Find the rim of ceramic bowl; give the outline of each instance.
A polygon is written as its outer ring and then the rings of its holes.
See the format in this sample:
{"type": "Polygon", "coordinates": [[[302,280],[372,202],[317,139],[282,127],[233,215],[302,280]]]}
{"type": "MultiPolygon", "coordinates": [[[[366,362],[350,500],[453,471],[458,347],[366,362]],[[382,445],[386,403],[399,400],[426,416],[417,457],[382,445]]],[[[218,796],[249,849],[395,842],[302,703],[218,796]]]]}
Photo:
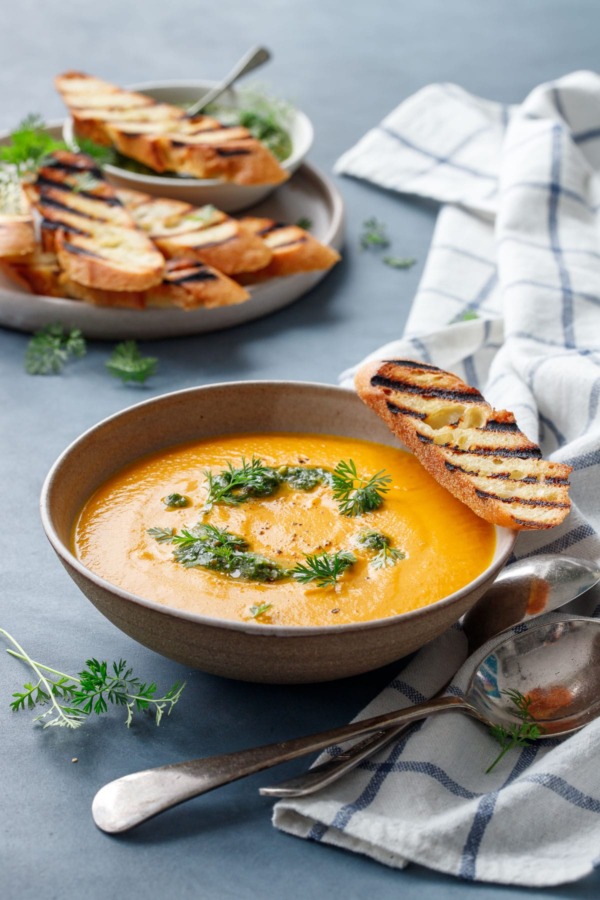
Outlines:
{"type": "MultiPolygon", "coordinates": [[[[152,184],[158,186],[175,185],[185,188],[232,184],[222,179],[204,179],[141,174],[107,163],[103,168],[108,173],[123,178],[125,177],[141,184],[152,184]]],[[[299,124],[304,140],[298,143],[294,142],[292,154],[280,163],[283,169],[293,171],[301,164],[311,148],[314,140],[314,129],[311,121],[306,114],[290,103],[294,118],[299,124]]],[[[126,89],[151,94],[153,89],[162,88],[168,89],[197,88],[199,92],[216,86],[218,82],[207,80],[174,79],[143,82],[130,85],[126,89]]],[[[65,137],[67,144],[74,140],[71,118],[65,121],[65,137]]],[[[260,187],[258,185],[238,185],[239,189],[260,187]]],[[[228,89],[229,93],[235,96],[237,92],[234,87],[228,89]]]]}
{"type": "Polygon", "coordinates": [[[513,549],[518,532],[495,525],[496,540],[504,535],[507,539],[507,547],[475,579],[451,594],[423,607],[393,616],[354,623],[335,624],[323,626],[296,626],[261,624],[238,621],[200,614],[159,603],[148,598],[138,596],[108,581],[84,566],[64,543],[54,527],[50,499],[55,479],[75,449],[109,424],[129,416],[132,412],[159,404],[170,403],[174,397],[225,389],[238,390],[243,387],[262,386],[297,388],[325,393],[340,393],[357,396],[352,389],[315,382],[279,380],[251,380],[222,382],[169,392],[133,405],[105,418],[84,432],[63,451],[52,466],[43,484],[40,500],[40,510],[43,527],[47,537],[57,554],[83,577],[93,582],[100,588],[124,600],[163,614],[199,624],[251,634],[269,635],[275,637],[296,637],[304,635],[323,635],[385,628],[402,620],[406,622],[420,617],[427,609],[452,605],[468,591],[475,590],[489,578],[492,573],[500,574],[513,549]]]}

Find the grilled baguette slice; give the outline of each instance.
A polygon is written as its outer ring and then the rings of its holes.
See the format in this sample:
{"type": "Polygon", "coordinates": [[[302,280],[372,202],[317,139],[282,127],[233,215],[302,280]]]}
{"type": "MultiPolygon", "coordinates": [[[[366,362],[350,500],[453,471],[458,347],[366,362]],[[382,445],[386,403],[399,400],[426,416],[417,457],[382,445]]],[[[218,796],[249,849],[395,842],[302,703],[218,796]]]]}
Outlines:
{"type": "Polygon", "coordinates": [[[64,291],[61,287],[60,280],[61,271],[56,255],[52,253],[44,252],[40,247],[36,247],[33,252],[18,259],[14,259],[9,262],[1,261],[3,271],[11,278],[34,294],[53,297],[65,297],[64,291]]]}
{"type": "Polygon", "coordinates": [[[177,259],[168,262],[164,279],[162,283],[146,292],[146,305],[152,307],[177,306],[185,310],[197,308],[213,308],[239,304],[249,299],[249,294],[244,288],[218,270],[193,260],[177,259]]]}
{"type": "Polygon", "coordinates": [[[196,207],[180,201],[157,198],[139,192],[127,190],[117,192],[139,227],[145,231],[167,259],[176,258],[194,259],[216,268],[228,275],[264,268],[270,262],[272,253],[263,240],[232,218],[212,206],[196,207]]]}
{"type": "Polygon", "coordinates": [[[68,72],[55,78],[55,84],[72,116],[75,134],[105,145],[115,146],[121,153],[146,165],[158,172],[173,171],[201,178],[218,178],[241,184],[277,184],[287,179],[288,175],[267,148],[252,136],[248,129],[237,126],[225,127],[207,115],[188,118],[183,110],[176,106],[157,102],[142,94],[123,90],[114,85],[78,72],[68,72]]]}
{"type": "Polygon", "coordinates": [[[412,450],[423,465],[440,483],[487,521],[513,529],[547,529],[560,524],[570,511],[568,490],[571,467],[541,459],[541,450],[520,431],[511,412],[494,410],[476,389],[467,385],[454,375],[427,364],[411,360],[387,360],[365,363],[354,378],[360,398],[377,412],[395,434],[412,450]]]}
{"type": "Polygon", "coordinates": [[[109,291],[143,291],[161,282],[165,268],[164,258],[141,229],[136,224],[91,158],[66,151],[56,151],[40,170],[34,183],[28,187],[29,196],[42,216],[41,232],[43,249],[57,253],[60,265],[67,278],[84,286],[109,291]]]}
{"type": "Polygon", "coordinates": [[[95,305],[117,308],[142,309],[149,307],[178,307],[185,310],[197,308],[211,308],[241,303],[249,298],[247,291],[234,281],[216,270],[192,260],[174,260],[167,263],[164,277],[162,282],[146,291],[112,291],[85,286],[71,279],[62,271],[56,254],[37,248],[33,253],[8,262],[0,261],[0,265],[7,275],[35,294],[56,297],[67,297],[95,305]]]}
{"type": "Polygon", "coordinates": [[[321,243],[308,232],[296,225],[286,225],[272,219],[256,217],[243,217],[238,220],[243,227],[257,237],[261,238],[272,253],[271,261],[262,269],[252,272],[245,271],[238,276],[239,283],[248,284],[257,283],[271,278],[282,277],[309,271],[329,269],[340,260],[340,255],[330,247],[321,243]]]}

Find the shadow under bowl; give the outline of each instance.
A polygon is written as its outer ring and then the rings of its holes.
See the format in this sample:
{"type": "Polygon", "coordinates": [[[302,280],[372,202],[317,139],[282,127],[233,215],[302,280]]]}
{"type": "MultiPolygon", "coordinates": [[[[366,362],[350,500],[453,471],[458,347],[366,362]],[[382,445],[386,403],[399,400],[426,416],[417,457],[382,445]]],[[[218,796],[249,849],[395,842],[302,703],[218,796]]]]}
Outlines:
{"type": "Polygon", "coordinates": [[[73,525],[85,502],[103,482],[140,457],[184,442],[243,432],[290,432],[330,434],[369,440],[396,447],[402,446],[375,414],[349,389],[303,382],[261,381],[227,383],[182,390],[143,402],[100,422],[72,443],[61,455],[46,478],[41,497],[41,510],[44,529],[62,564],[86,597],[118,628],[147,647],[182,664],[225,677],[267,683],[302,683],[340,679],[373,670],[417,650],[456,622],[492,584],[513,549],[516,533],[496,526],[496,547],[491,564],[464,588],[426,607],[387,618],[353,624],[299,627],[240,622],[205,616],[163,605],[113,585],[83,566],[70,550],[73,525]]]}

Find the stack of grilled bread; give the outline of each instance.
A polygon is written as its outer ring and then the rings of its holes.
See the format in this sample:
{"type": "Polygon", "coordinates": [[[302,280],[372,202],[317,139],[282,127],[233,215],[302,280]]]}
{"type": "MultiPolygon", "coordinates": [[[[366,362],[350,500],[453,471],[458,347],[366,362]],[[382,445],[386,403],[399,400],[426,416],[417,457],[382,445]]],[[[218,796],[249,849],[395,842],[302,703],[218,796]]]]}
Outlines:
{"type": "Polygon", "coordinates": [[[286,180],[288,175],[268,149],[243,126],[226,127],[213,118],[203,115],[188,117],[184,110],[174,105],[158,102],[141,93],[123,90],[115,85],[79,72],[66,72],[56,78],[55,83],[72,117],[75,135],[105,146],[113,146],[121,153],[147,166],[158,173],[171,172],[190,175],[202,179],[219,179],[243,185],[278,184],[286,180]]]}
{"type": "Polygon", "coordinates": [[[0,218],[0,262],[5,271],[35,293],[72,298],[99,305],[132,308],[175,305],[184,309],[221,306],[243,302],[250,296],[242,284],[286,274],[330,268],[340,256],[297,226],[279,226],[269,220],[237,220],[210,206],[199,208],[179,201],[157,198],[135,191],[116,190],[107,182],[91,157],[66,151],[54,151],[37,172],[36,179],[27,184],[18,208],[0,218]],[[39,245],[34,240],[32,207],[41,216],[39,245]],[[268,243],[278,231],[287,236],[283,242],[268,243]]]}
{"type": "Polygon", "coordinates": [[[487,521],[516,530],[551,528],[561,523],[569,513],[570,502],[568,494],[570,466],[541,459],[541,449],[520,431],[511,412],[494,410],[478,391],[453,374],[415,360],[386,360],[366,363],[357,373],[355,383],[359,395],[386,423],[440,483],[487,521]]]}

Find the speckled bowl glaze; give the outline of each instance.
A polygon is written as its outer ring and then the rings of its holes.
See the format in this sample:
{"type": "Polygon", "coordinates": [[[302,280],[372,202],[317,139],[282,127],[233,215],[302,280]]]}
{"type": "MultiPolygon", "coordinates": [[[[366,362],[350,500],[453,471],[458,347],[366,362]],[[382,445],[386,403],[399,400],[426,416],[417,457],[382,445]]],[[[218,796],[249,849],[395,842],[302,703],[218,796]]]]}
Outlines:
{"type": "Polygon", "coordinates": [[[266,381],[217,384],[170,393],[139,404],[108,418],[86,432],[62,453],[46,478],[41,499],[42,519],[47,536],[65,568],[89,600],[118,628],[148,647],[183,664],[225,677],[268,683],[296,683],[332,680],[367,672],[402,657],[429,642],[458,620],[482,595],[500,571],[512,549],[516,532],[497,527],[494,559],[485,571],[467,586],[429,606],[397,616],[356,624],[316,627],[291,627],[232,621],[200,615],[160,605],[148,597],[139,597],[111,584],[84,567],[70,551],[70,538],[76,516],[93,491],[114,473],[144,455],[184,442],[229,433],[278,431],[333,434],[370,440],[397,447],[400,443],[351,390],[311,383],[266,381]]]}

